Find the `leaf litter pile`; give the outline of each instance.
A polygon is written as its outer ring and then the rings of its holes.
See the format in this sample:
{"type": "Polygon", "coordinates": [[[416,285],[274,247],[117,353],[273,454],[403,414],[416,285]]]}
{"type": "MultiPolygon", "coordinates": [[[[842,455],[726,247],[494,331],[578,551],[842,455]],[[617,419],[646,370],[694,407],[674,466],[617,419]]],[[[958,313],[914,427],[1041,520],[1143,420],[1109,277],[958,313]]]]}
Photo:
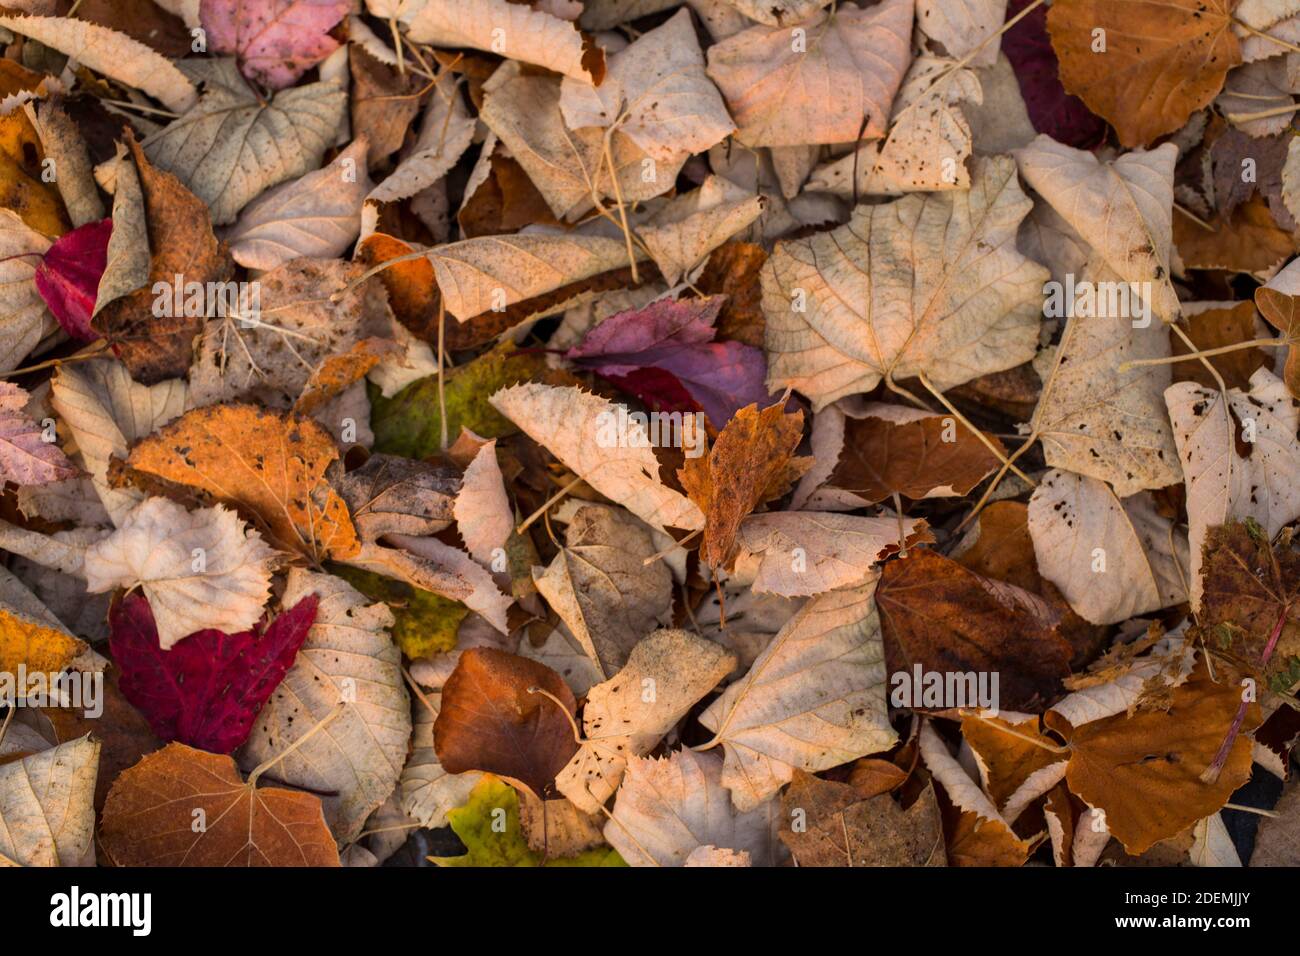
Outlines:
{"type": "Polygon", "coordinates": [[[1300,144],[1292,127],[1300,91],[1300,3],[1295,0],[165,0],[7,0],[0,26],[0,863],[23,865],[856,866],[1300,865],[1300,789],[1289,769],[1300,726],[1300,351],[1300,144]]]}

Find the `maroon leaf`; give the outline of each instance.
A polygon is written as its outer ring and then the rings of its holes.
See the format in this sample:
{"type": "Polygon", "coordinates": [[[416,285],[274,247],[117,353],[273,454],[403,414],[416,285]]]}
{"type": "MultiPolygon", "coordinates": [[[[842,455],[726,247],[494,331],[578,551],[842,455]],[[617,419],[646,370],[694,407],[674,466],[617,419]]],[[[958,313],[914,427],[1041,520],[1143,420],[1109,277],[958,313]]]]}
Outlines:
{"type": "Polygon", "coordinates": [[[722,428],[740,408],[753,404],[769,404],[769,393],[765,385],[766,365],[762,350],[735,341],[714,342],[716,331],[712,326],[725,299],[721,296],[679,301],[661,299],[643,308],[616,314],[595,327],[579,346],[565,354],[578,365],[591,369],[635,396],[653,410],[693,411],[702,409],[716,428],[722,428]]]}
{"type": "MultiPolygon", "coordinates": [[[[1059,63],[1047,33],[1047,6],[1039,6],[1008,30],[1002,38],[1002,49],[1014,68],[1031,122],[1037,132],[1049,135],[1061,143],[1083,149],[1089,149],[1100,144],[1106,136],[1107,123],[1090,111],[1080,99],[1067,93],[1059,77],[1059,63]]],[[[1008,21],[1025,9],[1033,0],[1010,0],[1007,10],[1008,21]]]]}
{"type": "Polygon", "coordinates": [[[108,245],[113,229],[112,219],[107,219],[84,225],[64,235],[52,245],[35,271],[34,280],[38,292],[51,312],[66,332],[75,339],[85,342],[96,340],[101,336],[91,328],[91,317],[96,303],[99,284],[106,267],[108,245]]]}
{"type": "Polygon", "coordinates": [[[246,741],[258,712],[287,672],[316,617],[318,598],[312,594],[265,625],[231,635],[211,628],[188,635],[167,651],[161,650],[151,609],[143,595],[129,594],[110,610],[110,650],[121,675],[119,683],[123,695],[143,714],[158,737],[166,741],[175,740],[213,753],[228,754],[246,741]]]}

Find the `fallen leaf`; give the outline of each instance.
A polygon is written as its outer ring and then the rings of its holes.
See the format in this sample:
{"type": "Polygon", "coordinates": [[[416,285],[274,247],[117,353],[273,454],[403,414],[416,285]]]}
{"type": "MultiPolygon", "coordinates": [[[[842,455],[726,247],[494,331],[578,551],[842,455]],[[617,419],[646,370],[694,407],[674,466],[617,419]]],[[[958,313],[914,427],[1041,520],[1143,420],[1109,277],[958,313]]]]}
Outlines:
{"type": "Polygon", "coordinates": [[[606,847],[595,848],[571,857],[543,857],[530,848],[521,825],[518,795],[510,785],[491,776],[485,776],[475,786],[464,805],[447,813],[448,823],[466,848],[466,854],[456,857],[430,857],[431,861],[442,867],[521,867],[554,866],[598,867],[625,865],[617,852],[606,847]]]}
{"type": "Polygon", "coordinates": [[[1207,106],[1221,89],[1227,72],[1242,61],[1240,46],[1230,26],[1232,1],[1222,0],[1064,0],[1051,6],[1047,21],[1065,87],[1114,126],[1123,147],[1145,146],[1182,126],[1194,111],[1207,106]],[[1131,92],[1137,88],[1146,92],[1135,104],[1131,92]],[[1099,50],[1096,38],[1099,29],[1105,39],[1099,50]]]}
{"type": "MultiPolygon", "coordinates": [[[[1090,805],[1105,811],[1107,827],[1131,855],[1144,852],[1157,842],[1175,836],[1221,808],[1235,790],[1250,778],[1250,739],[1243,734],[1234,740],[1221,773],[1214,783],[1205,783],[1201,776],[1215,757],[1242,700],[1241,689],[1233,683],[1215,684],[1203,676],[1171,691],[1168,710],[1139,710],[1135,715],[1115,715],[1077,727],[1069,741],[1071,755],[1066,778],[1071,789],[1090,805]]],[[[1250,705],[1244,727],[1248,731],[1260,722],[1258,705],[1250,705]]]]}
{"type": "Polygon", "coordinates": [[[1102,481],[1057,470],[1046,474],[1030,499],[1027,519],[1038,565],[1043,577],[1055,584],[1078,615],[1093,624],[1114,624],[1188,600],[1185,581],[1189,560],[1185,540],[1170,520],[1161,516],[1148,492],[1121,499],[1102,481]]]}
{"type": "Polygon", "coordinates": [[[159,740],[176,741],[214,753],[229,754],[246,741],[261,710],[288,671],[318,612],[315,599],[299,600],[268,622],[264,619],[251,630],[231,634],[210,628],[201,629],[166,647],[161,645],[149,602],[138,594],[128,594],[110,610],[110,648],[119,671],[122,694],[145,716],[159,740]]]}
{"type": "Polygon", "coordinates": [[[393,617],[383,604],[368,604],[363,596],[337,577],[292,569],[281,602],[288,607],[315,606],[316,614],[291,666],[271,692],[240,755],[240,764],[248,770],[283,753],[273,772],[279,781],[322,796],[324,816],[340,846],[356,841],[370,815],[388,798],[398,783],[411,734],[410,703],[401,670],[400,654],[387,633],[393,617]],[[308,738],[308,731],[320,724],[323,729],[308,738]]]}
{"type": "Polygon", "coordinates": [[[309,69],[324,59],[339,46],[329,34],[353,6],[346,0],[238,0],[234,3],[203,0],[200,6],[200,21],[209,38],[212,51],[219,54],[235,54],[245,76],[275,91],[290,86],[309,69]]]}
{"type": "Polygon", "coordinates": [[[885,691],[886,667],[872,586],[810,599],[759,655],[744,678],[732,683],[700,716],[700,723],[715,734],[710,744],[722,744],[726,758],[721,777],[739,811],[754,810],[790,780],[796,771],[815,772],[890,749],[898,739],[889,722],[885,691]]]}
{"type": "Polygon", "coordinates": [[[867,797],[851,785],[819,779],[797,771],[793,782],[782,798],[783,815],[789,820],[800,819],[800,830],[786,824],[779,834],[800,867],[889,866],[945,866],[946,860],[942,827],[933,788],[927,786],[906,811],[888,793],[867,797]]]}
{"type": "Polygon", "coordinates": [[[234,260],[245,267],[264,271],[272,270],[300,257],[327,259],[345,254],[360,234],[362,204],[371,186],[365,171],[366,138],[358,138],[328,166],[276,187],[245,207],[234,226],[226,234],[234,260]]]}
{"type": "Polygon", "coordinates": [[[1047,273],[1014,249],[1014,230],[1030,207],[1007,160],[980,160],[970,192],[907,197],[890,204],[858,206],[849,224],[811,238],[779,243],[763,270],[763,304],[769,365],[769,388],[792,387],[811,398],[817,411],[841,396],[872,390],[880,383],[925,374],[941,392],[987,372],[1013,367],[1032,358],[1037,340],[1042,285],[1047,273]],[[938,245],[946,250],[942,259],[919,251],[938,245]]]}
{"type": "Polygon", "coordinates": [[[1060,613],[1038,597],[1019,588],[978,575],[928,549],[917,549],[901,559],[885,563],[876,593],[890,673],[903,672],[910,677],[915,665],[923,672],[998,674],[997,710],[1041,710],[1061,693],[1061,681],[1069,672],[1070,646],[1059,634],[1060,613]]]}
{"type": "Polygon", "coordinates": [[[603,79],[568,76],[561,87],[560,107],[567,125],[573,130],[586,127],[617,128],[657,163],[671,163],[683,153],[703,153],[737,129],[717,89],[706,75],[704,57],[699,47],[690,11],[682,9],[662,25],[639,35],[632,43],[609,58],[603,79]]]}
{"type": "Polygon", "coordinates": [[[83,20],[58,17],[34,16],[26,17],[0,16],[0,25],[63,53],[85,66],[145,92],[175,112],[185,112],[195,103],[197,95],[194,85],[173,63],[145,45],[122,33],[83,20]]]}
{"type": "Polygon", "coordinates": [[[577,750],[572,721],[576,706],[572,694],[557,673],[542,665],[515,655],[486,648],[473,648],[462,654],[455,670],[443,688],[440,711],[434,729],[437,759],[446,772],[456,774],[476,769],[517,781],[540,796],[553,786],[556,776],[577,750]]]}
{"type": "Polygon", "coordinates": [[[18,866],[45,867],[70,867],[93,866],[95,862],[95,812],[93,798],[101,745],[88,734],[78,739],[10,762],[0,762],[0,857],[18,866]]]}
{"type": "Polygon", "coordinates": [[[588,689],[582,717],[583,738],[577,751],[556,778],[556,788],[583,812],[596,813],[617,790],[630,757],[649,754],[689,710],[735,668],[736,658],[719,645],[682,630],[657,630],[640,640],[615,676],[588,689]]]}
{"type": "Polygon", "coordinates": [[[119,167],[132,162],[141,183],[151,258],[145,285],[124,294],[96,312],[91,326],[107,339],[135,379],[147,385],[184,374],[191,365],[194,339],[203,328],[203,319],[175,306],[193,282],[205,289],[208,282],[220,283],[230,278],[234,268],[225,246],[214,237],[208,207],[176,177],[151,163],[133,137],[127,139],[132,159],[119,161],[119,167]]]}
{"type": "Polygon", "coordinates": [[[738,127],[737,138],[749,146],[782,146],[829,143],[851,143],[861,138],[877,138],[884,133],[891,103],[911,59],[910,38],[914,0],[887,0],[869,9],[849,7],[811,17],[792,31],[789,25],[754,26],[712,46],[708,55],[708,75],[721,89],[738,127]]]}
{"type": "Polygon", "coordinates": [[[155,611],[161,648],[164,652],[187,635],[208,626],[233,632],[252,627],[262,615],[262,608],[270,594],[270,580],[276,557],[257,532],[248,529],[235,513],[221,506],[189,512],[182,506],[164,498],[149,497],[126,516],[118,530],[86,550],[84,572],[90,593],[103,593],[116,588],[141,589],[155,611]]]}
{"type": "Polygon", "coordinates": [[[533,577],[539,592],[564,623],[603,676],[612,677],[626,664],[629,655],[650,632],[671,622],[673,598],[672,575],[661,562],[646,563],[658,552],[651,530],[621,509],[583,503],[571,515],[565,533],[565,545],[546,569],[534,568],[533,577]]]}
{"type": "Polygon", "coordinates": [[[130,471],[191,489],[202,497],[245,509],[264,523],[274,544],[316,559],[327,556],[342,560],[359,553],[360,545],[345,503],[326,481],[326,471],[339,455],[330,436],[314,422],[291,415],[269,412],[250,405],[220,405],[192,410],[135,444],[126,461],[130,471]]]}
{"type": "MultiPolygon", "coordinates": [[[[674,527],[692,531],[703,527],[704,515],[690,499],[663,484],[658,477],[659,468],[646,427],[628,416],[626,408],[574,387],[556,387],[538,384],[519,384],[494,393],[490,403],[595,489],[626,508],[654,528],[674,527]]],[[[701,430],[691,429],[697,442],[703,438],[701,430]]],[[[683,440],[687,428],[681,425],[683,440]]]]}
{"type": "Polygon", "coordinates": [[[1175,383],[1164,392],[1186,483],[1190,552],[1188,575],[1192,608],[1200,610],[1203,547],[1209,527],[1235,519],[1255,518],[1270,537],[1300,515],[1300,491],[1290,477],[1300,466],[1300,450],[1292,439],[1300,427],[1300,416],[1284,383],[1264,368],[1253,373],[1249,392],[1232,389],[1226,394],[1188,382],[1175,383]],[[1247,427],[1254,441],[1244,439],[1247,427]]]}
{"type": "Polygon", "coordinates": [[[160,169],[172,173],[208,206],[213,224],[224,225],[234,222],[242,209],[267,189],[316,169],[338,126],[347,105],[347,94],[337,85],[326,81],[281,91],[267,102],[259,101],[241,77],[232,59],[204,61],[209,67],[201,78],[205,89],[198,102],[182,116],[144,142],[150,161],[160,169]]]}
{"type": "Polygon", "coordinates": [[[24,412],[30,397],[24,390],[9,382],[0,381],[0,482],[9,481],[21,486],[45,484],[69,478],[79,473],[57,444],[46,439],[47,429],[24,412]]]}
{"type": "Polygon", "coordinates": [[[87,645],[75,636],[8,570],[0,567],[0,673],[16,674],[21,666],[29,673],[57,674],[87,649],[87,645]]]}
{"type": "MultiPolygon", "coordinates": [[[[882,501],[896,494],[916,500],[934,497],[963,496],[997,468],[998,460],[966,427],[958,428],[955,420],[945,416],[925,416],[906,422],[897,422],[869,415],[863,418],[848,418],[844,424],[843,446],[828,482],[831,486],[854,494],[871,503],[882,501]]],[[[996,439],[992,439],[996,447],[1005,451],[996,439]]]]}
{"type": "Polygon", "coordinates": [[[675,411],[703,410],[716,428],[723,428],[740,409],[753,402],[765,402],[769,396],[763,381],[766,366],[760,350],[737,342],[716,342],[713,326],[722,304],[719,296],[706,299],[680,300],[660,299],[640,309],[617,313],[593,328],[579,345],[565,353],[578,367],[591,368],[653,409],[675,411]]]}
{"type": "Polygon", "coordinates": [[[311,794],[274,787],[257,787],[242,780],[231,757],[207,753],[173,742],[122,773],[114,783],[105,805],[100,835],[105,853],[118,866],[233,866],[252,867],[339,866],[338,849],[323,819],[320,799],[311,794]],[[202,819],[206,826],[194,828],[194,819],[202,819]]]}
{"type": "Polygon", "coordinates": [[[99,338],[90,321],[95,309],[99,285],[107,262],[108,247],[113,227],[111,219],[89,223],[62,236],[49,248],[36,270],[34,281],[42,299],[63,328],[72,337],[85,342],[99,338]]]}
{"type": "Polygon", "coordinates": [[[737,811],[721,781],[722,760],[713,754],[699,754],[687,749],[673,752],[669,757],[631,757],[610,818],[604,829],[605,838],[631,866],[682,866],[693,852],[704,845],[747,852],[756,865],[771,865],[783,855],[776,835],[777,809],[771,801],[747,812],[737,811]]]}
{"type": "Polygon", "coordinates": [[[688,458],[678,475],[684,489],[705,515],[705,522],[701,553],[711,569],[716,569],[730,563],[736,550],[736,538],[743,520],[761,504],[783,496],[813,463],[810,458],[795,458],[794,453],[803,436],[803,412],[785,413],[783,401],[760,410],[757,404],[741,409],[724,427],[706,457],[688,458]]]}
{"type": "Polygon", "coordinates": [[[503,0],[472,0],[466,5],[456,0],[427,0],[408,21],[408,35],[412,41],[444,47],[466,47],[502,54],[509,58],[535,64],[574,78],[599,85],[606,75],[606,53],[592,37],[582,32],[572,23],[531,7],[503,0]]]}

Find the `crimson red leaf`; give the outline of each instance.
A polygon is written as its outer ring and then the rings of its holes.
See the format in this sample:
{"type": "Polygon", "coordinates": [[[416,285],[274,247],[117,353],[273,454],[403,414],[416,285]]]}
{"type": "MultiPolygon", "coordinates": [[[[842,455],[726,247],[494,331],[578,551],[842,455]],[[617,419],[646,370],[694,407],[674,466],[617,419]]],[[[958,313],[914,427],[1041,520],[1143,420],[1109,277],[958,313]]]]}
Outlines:
{"type": "Polygon", "coordinates": [[[38,292],[62,327],[73,338],[82,341],[92,341],[99,338],[89,322],[96,303],[99,284],[106,267],[108,245],[113,229],[112,219],[107,219],[84,225],[62,236],[49,248],[35,272],[34,281],[38,292]]]}
{"type": "MultiPolygon", "coordinates": [[[[1031,122],[1037,132],[1047,134],[1061,143],[1083,149],[1089,149],[1100,144],[1106,136],[1106,122],[1090,111],[1080,99],[1067,93],[1059,77],[1059,63],[1047,33],[1047,6],[1039,6],[1008,30],[1002,39],[1002,49],[1014,68],[1031,122]]],[[[1008,21],[1025,9],[1033,0],[1010,0],[1007,9],[1008,21]]]]}
{"type": "Polygon", "coordinates": [[[660,299],[645,307],[616,314],[595,327],[578,347],[569,350],[566,356],[580,366],[590,368],[638,398],[653,410],[704,411],[715,427],[721,429],[739,409],[752,404],[768,405],[769,393],[765,385],[766,363],[761,349],[733,341],[714,342],[714,325],[725,297],[717,296],[679,301],[660,299]]]}
{"type": "Polygon", "coordinates": [[[187,636],[165,652],[161,650],[151,609],[143,595],[129,594],[110,611],[110,650],[120,673],[119,687],[126,698],[143,714],[160,740],[181,742],[214,753],[229,753],[246,741],[256,715],[287,672],[316,617],[318,598],[311,594],[266,625],[232,635],[211,628],[187,636]]]}

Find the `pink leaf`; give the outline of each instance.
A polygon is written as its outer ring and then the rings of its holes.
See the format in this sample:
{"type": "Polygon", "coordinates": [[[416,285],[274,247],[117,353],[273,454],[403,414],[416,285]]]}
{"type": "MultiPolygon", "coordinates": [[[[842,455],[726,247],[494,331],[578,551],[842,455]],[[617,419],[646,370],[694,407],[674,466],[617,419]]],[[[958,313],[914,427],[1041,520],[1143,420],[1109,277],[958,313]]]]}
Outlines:
{"type": "Polygon", "coordinates": [[[92,341],[101,337],[91,327],[91,318],[97,299],[98,288],[107,263],[107,250],[113,227],[111,218],[84,225],[64,235],[49,248],[35,272],[34,281],[38,292],[62,327],[70,336],[81,341],[92,341]]]}
{"type": "Polygon", "coordinates": [[[340,44],[327,34],[352,8],[351,0],[201,0],[200,19],[214,53],[236,54],[243,74],[273,90],[283,89],[292,85],[305,73],[336,50],[340,44]]]}
{"type": "Polygon", "coordinates": [[[120,673],[120,688],[127,700],[144,715],[156,735],[165,742],[174,740],[215,753],[227,754],[246,742],[257,714],[290,668],[317,615],[318,598],[311,594],[264,626],[231,635],[211,628],[188,635],[166,652],[161,650],[149,601],[139,594],[129,594],[110,610],[110,650],[120,673]]]}
{"type": "Polygon", "coordinates": [[[46,436],[41,425],[23,412],[29,397],[25,391],[12,383],[0,381],[0,487],[7,480],[22,486],[38,485],[62,480],[76,475],[79,471],[67,458],[57,444],[45,440],[46,436]]]}
{"type": "Polygon", "coordinates": [[[579,365],[589,368],[640,399],[651,410],[695,411],[702,408],[715,428],[721,429],[739,409],[754,403],[767,404],[770,395],[765,385],[766,365],[762,350],[734,341],[715,342],[712,324],[717,318],[724,297],[714,297],[677,301],[660,299],[643,308],[613,315],[594,328],[579,346],[568,351],[565,356],[579,365]]]}

